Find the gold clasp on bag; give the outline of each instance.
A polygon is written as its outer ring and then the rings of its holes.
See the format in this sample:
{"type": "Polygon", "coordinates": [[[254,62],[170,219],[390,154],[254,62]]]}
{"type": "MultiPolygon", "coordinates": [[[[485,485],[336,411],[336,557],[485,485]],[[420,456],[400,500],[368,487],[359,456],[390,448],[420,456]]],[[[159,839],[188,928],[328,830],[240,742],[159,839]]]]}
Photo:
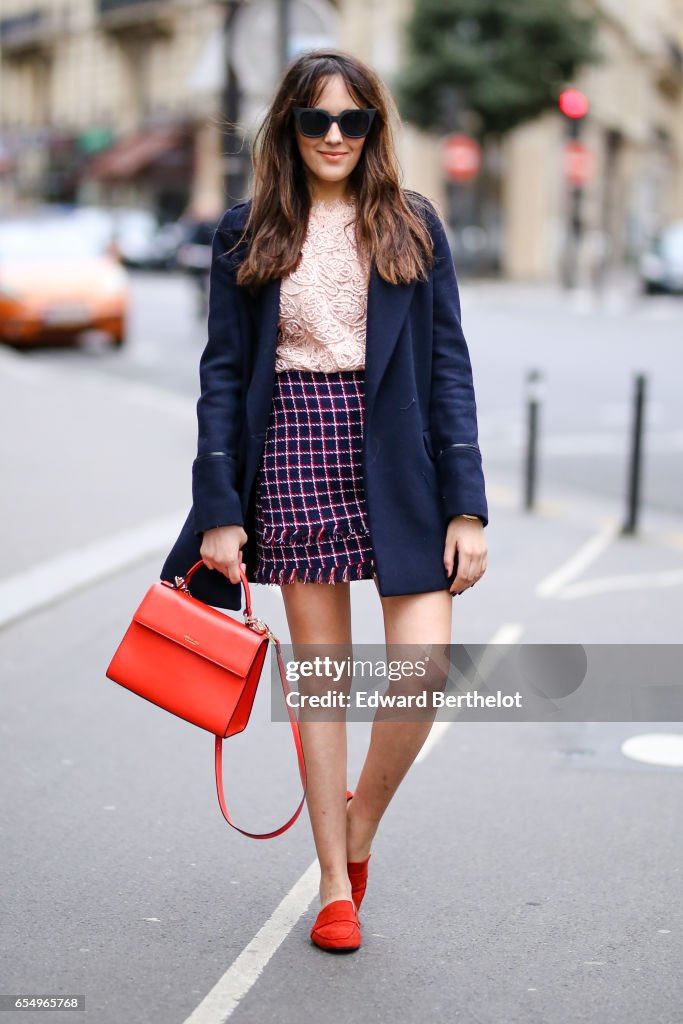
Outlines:
{"type": "Polygon", "coordinates": [[[189,589],[185,581],[184,577],[180,576],[175,576],[175,588],[188,595],[190,594],[189,589]]]}
{"type": "Polygon", "coordinates": [[[267,624],[261,619],[255,616],[250,616],[245,608],[243,612],[245,619],[245,624],[256,631],[259,632],[265,633],[270,639],[275,640],[277,639],[267,624]]]}

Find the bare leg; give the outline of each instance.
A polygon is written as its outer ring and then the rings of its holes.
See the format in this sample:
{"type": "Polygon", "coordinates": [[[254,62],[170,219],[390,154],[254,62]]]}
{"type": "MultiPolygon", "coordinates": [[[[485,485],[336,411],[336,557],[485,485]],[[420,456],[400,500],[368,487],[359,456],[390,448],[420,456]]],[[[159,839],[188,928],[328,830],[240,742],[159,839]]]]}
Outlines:
{"type": "MultiPolygon", "coordinates": [[[[351,888],[346,865],[346,795],[347,773],[346,717],[343,710],[337,715],[326,710],[322,720],[311,719],[302,711],[298,717],[307,770],[307,803],[317,854],[321,869],[320,898],[321,909],[334,900],[351,899],[351,888]]],[[[335,650],[335,657],[351,656],[351,612],[349,583],[321,584],[296,582],[281,587],[294,654],[298,658],[297,645],[347,644],[349,650],[335,650]]],[[[314,648],[308,647],[301,651],[301,656],[307,658],[314,656],[314,648]]]]}
{"type": "MultiPolygon", "coordinates": [[[[424,743],[431,729],[436,710],[424,715],[420,721],[390,721],[374,719],[368,753],[347,811],[347,856],[349,861],[361,861],[367,857],[380,821],[398,787],[424,743]]],[[[451,643],[452,599],[448,590],[381,598],[388,658],[392,657],[391,646],[404,644],[447,645],[451,643]]],[[[439,689],[443,683],[433,677],[431,684],[439,689]]],[[[420,687],[429,689],[430,682],[422,680],[420,687]]]]}

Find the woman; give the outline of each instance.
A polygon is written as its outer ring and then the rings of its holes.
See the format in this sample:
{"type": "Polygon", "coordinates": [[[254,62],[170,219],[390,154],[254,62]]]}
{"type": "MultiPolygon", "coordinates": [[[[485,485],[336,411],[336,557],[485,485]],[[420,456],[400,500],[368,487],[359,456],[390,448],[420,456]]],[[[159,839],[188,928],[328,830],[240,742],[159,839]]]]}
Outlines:
{"type": "MultiPolygon", "coordinates": [[[[250,581],[281,586],[292,645],[350,645],[350,580],[374,579],[382,605],[388,657],[396,644],[450,644],[452,597],[475,584],[487,569],[484,529],[488,521],[471,366],[461,326],[457,282],[444,228],[430,201],[400,186],[390,120],[397,114],[386,88],[370,68],[341,50],[308,51],[289,64],[255,141],[253,198],[226,211],[215,237],[210,291],[209,340],[200,364],[199,445],[193,468],[193,507],[161,574],[171,580],[200,557],[212,572],[195,574],[190,589],[195,596],[219,607],[241,608],[240,565],[250,581]]],[[[368,754],[355,791],[346,791],[346,724],[343,717],[321,721],[299,716],[308,777],[307,801],[321,873],[319,913],[311,931],[312,942],[331,951],[352,951],[362,944],[358,911],[364,895],[373,840],[384,812],[429,733],[434,713],[417,722],[375,720],[368,754]]]]}

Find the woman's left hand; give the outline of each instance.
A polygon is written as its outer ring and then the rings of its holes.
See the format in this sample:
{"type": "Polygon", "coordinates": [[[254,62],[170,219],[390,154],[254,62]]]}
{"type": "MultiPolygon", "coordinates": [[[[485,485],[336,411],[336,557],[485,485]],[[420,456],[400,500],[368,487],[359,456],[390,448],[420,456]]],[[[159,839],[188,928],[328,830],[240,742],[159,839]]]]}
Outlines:
{"type": "Polygon", "coordinates": [[[444,549],[444,565],[449,576],[453,573],[456,550],[458,557],[458,572],[449,589],[452,595],[459,594],[475,584],[483,575],[486,570],[488,549],[484,535],[484,525],[481,520],[477,521],[459,516],[455,516],[449,521],[444,549]]]}

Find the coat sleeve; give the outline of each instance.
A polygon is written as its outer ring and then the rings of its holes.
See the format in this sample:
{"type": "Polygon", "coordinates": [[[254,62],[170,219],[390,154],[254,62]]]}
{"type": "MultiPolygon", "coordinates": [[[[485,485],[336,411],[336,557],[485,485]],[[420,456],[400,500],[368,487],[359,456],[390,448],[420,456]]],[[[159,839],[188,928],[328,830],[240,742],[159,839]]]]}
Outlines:
{"type": "Polygon", "coordinates": [[[433,291],[433,332],[432,377],[430,404],[430,427],[434,448],[440,492],[446,520],[461,514],[479,515],[486,527],[489,522],[481,453],[478,442],[477,412],[471,363],[467,343],[462,329],[459,292],[453,259],[445,229],[434,206],[429,203],[429,216],[434,244],[433,291]]]}
{"type": "Polygon", "coordinates": [[[199,370],[201,393],[197,403],[198,433],[197,455],[192,466],[192,485],[195,535],[222,525],[243,525],[243,516],[237,481],[239,439],[243,421],[243,378],[242,373],[245,319],[241,314],[242,297],[235,281],[236,262],[233,256],[224,253],[234,245],[235,237],[227,227],[230,211],[226,211],[216,231],[212,246],[208,322],[208,340],[200,359],[199,370]]]}

